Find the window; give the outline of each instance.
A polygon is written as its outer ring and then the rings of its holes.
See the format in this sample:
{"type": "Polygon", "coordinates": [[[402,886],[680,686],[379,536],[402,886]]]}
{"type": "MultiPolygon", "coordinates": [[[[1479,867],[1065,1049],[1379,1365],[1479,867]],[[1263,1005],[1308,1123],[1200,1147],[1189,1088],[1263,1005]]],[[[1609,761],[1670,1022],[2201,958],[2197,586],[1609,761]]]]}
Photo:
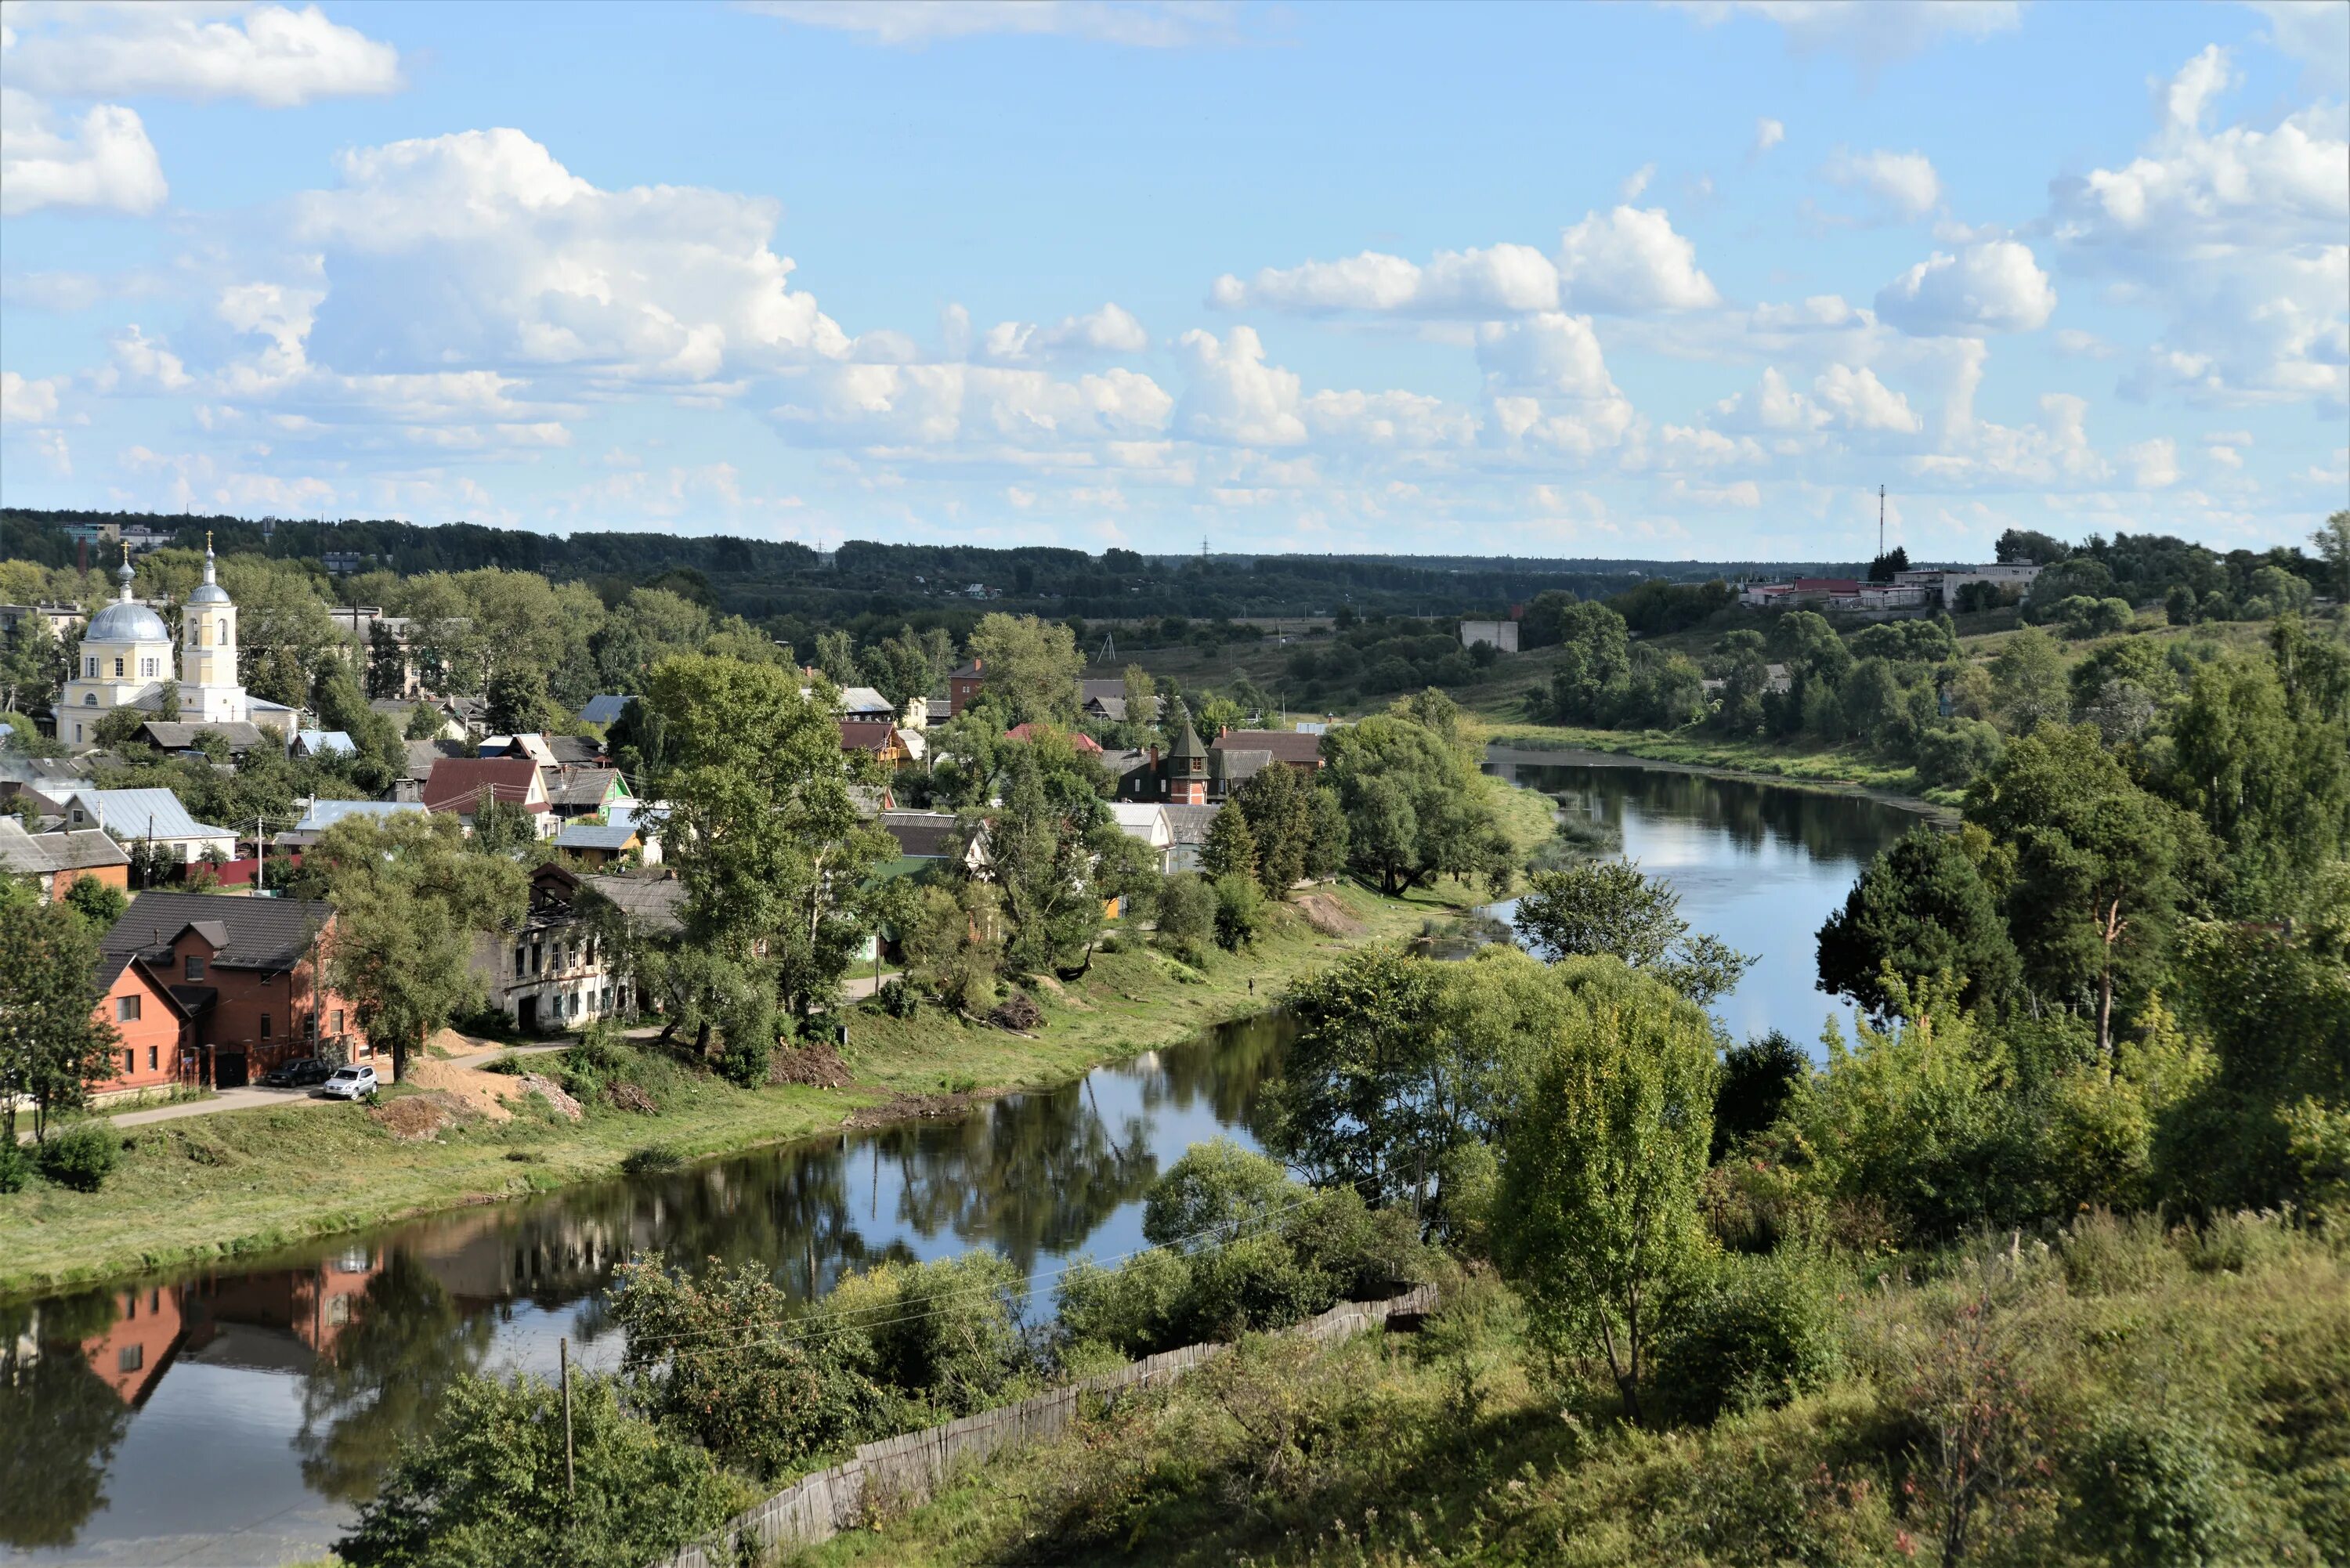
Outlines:
{"type": "Polygon", "coordinates": [[[137,995],[128,995],[116,998],[116,1019],[118,1023],[140,1021],[141,1015],[142,998],[137,995]]]}
{"type": "Polygon", "coordinates": [[[135,1059],[135,1051],[131,1049],[126,1049],[124,1053],[123,1072],[126,1076],[131,1075],[136,1071],[135,1059]]]}
{"type": "Polygon", "coordinates": [[[331,1028],[333,1033],[339,1034],[344,1032],[344,1013],[342,1009],[337,1009],[332,1011],[331,1019],[331,1028]]]}
{"type": "Polygon", "coordinates": [[[118,1354],[119,1371],[127,1374],[140,1371],[143,1367],[144,1345],[138,1344],[130,1344],[120,1347],[118,1354]]]}
{"type": "Polygon", "coordinates": [[[272,1039],[273,1030],[271,1015],[264,1012],[259,1017],[259,1037],[264,1040],[272,1039]]]}
{"type": "Polygon", "coordinates": [[[96,656],[91,656],[87,659],[86,674],[87,679],[94,680],[98,678],[99,672],[99,660],[96,656]]]}
{"type": "Polygon", "coordinates": [[[514,952],[513,973],[520,977],[526,970],[526,952],[523,947],[517,946],[514,952]]]}
{"type": "Polygon", "coordinates": [[[542,948],[534,947],[531,953],[532,962],[532,972],[536,974],[540,973],[543,966],[544,952],[542,948]]]}
{"type": "Polygon", "coordinates": [[[121,679],[125,674],[125,659],[117,656],[113,660],[114,675],[117,679],[121,679]]]}
{"type": "Polygon", "coordinates": [[[147,1068],[151,1073],[159,1069],[159,1048],[151,1045],[147,1050],[148,1060],[147,1068]]]}
{"type": "Polygon", "coordinates": [[[205,961],[201,955],[190,954],[183,958],[183,976],[186,981],[192,981],[203,980],[205,971],[205,961]]]}

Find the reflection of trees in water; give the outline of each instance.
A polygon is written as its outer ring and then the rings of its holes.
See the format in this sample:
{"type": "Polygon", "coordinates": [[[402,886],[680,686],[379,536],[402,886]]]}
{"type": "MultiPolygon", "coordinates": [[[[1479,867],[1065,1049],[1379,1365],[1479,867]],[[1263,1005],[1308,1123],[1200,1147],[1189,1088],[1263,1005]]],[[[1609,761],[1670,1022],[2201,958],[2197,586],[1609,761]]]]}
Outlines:
{"type": "Polygon", "coordinates": [[[115,1320],[113,1299],[93,1293],[41,1303],[0,1307],[0,1543],[21,1549],[70,1546],[89,1517],[107,1503],[103,1483],[111,1458],[130,1426],[130,1409],[84,1358],[80,1342],[104,1334],[115,1320]]]}
{"type": "Polygon", "coordinates": [[[1914,820],[1895,808],[1862,797],[1656,769],[1524,764],[1507,769],[1517,783],[1546,793],[1574,796],[1600,820],[1622,823],[1627,804],[1642,815],[1699,823],[1720,831],[1742,850],[1755,851],[1773,840],[1801,846],[1814,861],[1858,863],[1898,838],[1914,820]]]}
{"type": "Polygon", "coordinates": [[[1170,1105],[1183,1109],[1204,1098],[1219,1122],[1228,1126],[1249,1124],[1263,1084],[1276,1072],[1282,1054],[1295,1033],[1295,1023],[1284,1014],[1270,1012],[1215,1027],[1206,1038],[1156,1053],[1157,1070],[1145,1077],[1139,1089],[1139,1103],[1149,1111],[1170,1105]]]}
{"type": "Polygon", "coordinates": [[[454,1379],[480,1369],[493,1343],[496,1324],[487,1312],[466,1313],[424,1265],[404,1252],[391,1251],[356,1305],[356,1316],[302,1378],[302,1427],[294,1440],[306,1485],[332,1500],[354,1503],[371,1497],[400,1439],[426,1429],[454,1379]]]}
{"type": "Polygon", "coordinates": [[[1066,1089],[1001,1101],[960,1124],[893,1129],[882,1135],[881,1155],[898,1164],[902,1179],[898,1217],[926,1237],[948,1231],[969,1242],[993,1241],[1024,1272],[1032,1269],[1039,1252],[1066,1251],[1141,1192],[1158,1172],[1141,1125],[1131,1125],[1115,1136],[1078,1085],[1066,1089]]]}

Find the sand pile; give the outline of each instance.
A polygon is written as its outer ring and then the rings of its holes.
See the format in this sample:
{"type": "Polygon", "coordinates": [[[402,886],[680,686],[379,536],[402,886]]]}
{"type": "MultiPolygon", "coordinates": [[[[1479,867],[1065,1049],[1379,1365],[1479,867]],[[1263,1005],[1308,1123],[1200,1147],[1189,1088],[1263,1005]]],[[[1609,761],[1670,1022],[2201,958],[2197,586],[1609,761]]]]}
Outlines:
{"type": "Polygon", "coordinates": [[[499,1122],[511,1118],[512,1112],[506,1102],[524,1091],[522,1081],[512,1075],[492,1073],[463,1064],[426,1058],[411,1062],[408,1082],[416,1087],[442,1094],[457,1101],[473,1113],[499,1122]]]}
{"type": "Polygon", "coordinates": [[[473,1114],[466,1103],[451,1095],[437,1091],[408,1096],[380,1103],[369,1109],[369,1116],[400,1141],[424,1141],[436,1138],[442,1129],[473,1114]]]}
{"type": "Polygon", "coordinates": [[[1353,918],[1336,896],[1326,891],[1305,894],[1295,901],[1295,908],[1315,931],[1328,936],[1350,936],[1359,931],[1361,923],[1353,918]]]}
{"type": "Polygon", "coordinates": [[[434,1033],[424,1043],[423,1054],[434,1057],[464,1056],[504,1048],[498,1042],[466,1035],[453,1029],[445,1026],[434,1033]]]}

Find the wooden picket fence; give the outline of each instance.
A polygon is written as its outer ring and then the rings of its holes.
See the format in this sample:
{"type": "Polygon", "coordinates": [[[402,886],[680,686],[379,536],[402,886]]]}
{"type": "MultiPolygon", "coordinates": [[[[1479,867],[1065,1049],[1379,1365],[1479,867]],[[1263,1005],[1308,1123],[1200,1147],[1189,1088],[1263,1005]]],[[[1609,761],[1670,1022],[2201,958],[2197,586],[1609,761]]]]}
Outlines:
{"type": "MultiPolygon", "coordinates": [[[[1081,1398],[1170,1382],[1229,1350],[1226,1344],[1208,1343],[1166,1351],[1029,1398],[921,1430],[860,1446],[848,1461],[807,1476],[651,1568],[734,1568],[743,1563],[764,1563],[790,1550],[821,1542],[865,1520],[868,1499],[910,1505],[930,1499],[955,1476],[1003,1449],[1055,1437],[1074,1424],[1081,1398]]],[[[1438,1289],[1431,1283],[1378,1303],[1346,1303],[1281,1332],[1321,1341],[1343,1339],[1400,1316],[1425,1315],[1438,1305],[1438,1289]]]]}

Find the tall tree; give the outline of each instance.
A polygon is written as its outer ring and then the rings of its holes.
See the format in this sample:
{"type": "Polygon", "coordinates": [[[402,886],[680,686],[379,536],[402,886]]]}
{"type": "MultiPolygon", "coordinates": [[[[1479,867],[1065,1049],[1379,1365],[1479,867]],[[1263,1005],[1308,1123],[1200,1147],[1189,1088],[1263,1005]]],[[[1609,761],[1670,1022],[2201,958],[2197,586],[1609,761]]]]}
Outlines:
{"type": "Polygon", "coordinates": [[[1703,1244],[1696,1200],[1711,1143],[1717,1039],[1710,1021],[1690,1001],[1607,959],[1573,961],[1568,977],[1580,1007],[1558,1028],[1523,1109],[1507,1134],[1492,1229],[1497,1263],[1523,1296],[1538,1333],[1560,1348],[1596,1348],[1606,1360],[1633,1420],[1641,1419],[1641,1391],[1659,1297],[1686,1270],[1703,1244]]]}
{"type": "Polygon", "coordinates": [[[1257,879],[1268,897],[1281,900],[1305,874],[1312,849],[1314,785],[1308,774],[1277,762],[1263,768],[1232,793],[1228,805],[1246,819],[1253,847],[1257,879]]]}
{"type": "Polygon", "coordinates": [[[1230,801],[1215,815],[1200,855],[1201,870],[1211,877],[1235,876],[1254,879],[1258,870],[1259,851],[1245,814],[1230,801]]]}
{"type": "Polygon", "coordinates": [[[1955,836],[1920,826],[1875,857],[1856,880],[1842,909],[1829,918],[1817,934],[1817,967],[1822,989],[1852,998],[1873,1013],[1883,1017],[1898,999],[1918,994],[1939,974],[1950,974],[1960,987],[1962,1004],[1977,1010],[1995,1010],[2020,979],[2020,961],[1991,893],[1955,836]],[[1889,991],[1884,979],[1888,969],[1901,984],[1889,991]]]}
{"type": "Polygon", "coordinates": [[[1593,955],[1612,957],[1703,1006],[1735,986],[1753,961],[1709,934],[1694,934],[1678,913],[1679,896],[1666,880],[1646,877],[1633,862],[1588,862],[1564,869],[1534,873],[1528,892],[1518,901],[1515,923],[1520,935],[1554,960],[1593,955]]]}
{"type": "Polygon", "coordinates": [[[352,1002],[359,1028],[376,1046],[390,1048],[395,1077],[405,1077],[410,1056],[456,1012],[481,1001],[484,985],[471,963],[476,936],[519,926],[527,907],[526,881],[522,867],[504,857],[479,853],[466,844],[455,816],[398,813],[386,818],[346,817],[327,830],[308,857],[325,861],[338,916],[325,954],[328,983],[352,1002]]]}
{"type": "Polygon", "coordinates": [[[1085,664],[1068,626],[993,611],[983,617],[969,639],[969,652],[982,666],[984,696],[1005,715],[1006,727],[1042,720],[1067,728],[1075,723],[1077,711],[1077,684],[1085,664]]]}
{"type": "Polygon", "coordinates": [[[31,1103],[35,1138],[44,1138],[54,1114],[83,1105],[88,1085],[115,1076],[119,1033],[100,1013],[93,979],[100,937],[69,903],[42,901],[12,877],[0,885],[0,1136],[15,1145],[19,1100],[31,1103]]]}
{"type": "Polygon", "coordinates": [[[1092,836],[1109,816],[1101,800],[1071,774],[1045,769],[1033,746],[1015,745],[1008,749],[1003,805],[992,817],[986,836],[990,877],[1000,889],[1009,926],[1004,963],[1013,973],[1047,973],[1088,955],[1100,929],[1102,902],[1094,886],[1092,836]]]}
{"type": "Polygon", "coordinates": [[[2070,696],[2061,649],[2053,638],[2035,628],[2025,628],[2013,634],[1991,663],[1995,709],[2012,732],[2026,735],[2043,722],[2064,723],[2070,714],[2070,696]]]}
{"type": "Polygon", "coordinates": [[[1349,864],[1391,897],[1445,875],[1483,877],[1491,887],[1504,887],[1513,873],[1514,854],[1496,821],[1474,764],[1436,732],[1406,718],[1390,713],[1373,716],[1325,737],[1326,772],[1349,822],[1349,864]]]}

